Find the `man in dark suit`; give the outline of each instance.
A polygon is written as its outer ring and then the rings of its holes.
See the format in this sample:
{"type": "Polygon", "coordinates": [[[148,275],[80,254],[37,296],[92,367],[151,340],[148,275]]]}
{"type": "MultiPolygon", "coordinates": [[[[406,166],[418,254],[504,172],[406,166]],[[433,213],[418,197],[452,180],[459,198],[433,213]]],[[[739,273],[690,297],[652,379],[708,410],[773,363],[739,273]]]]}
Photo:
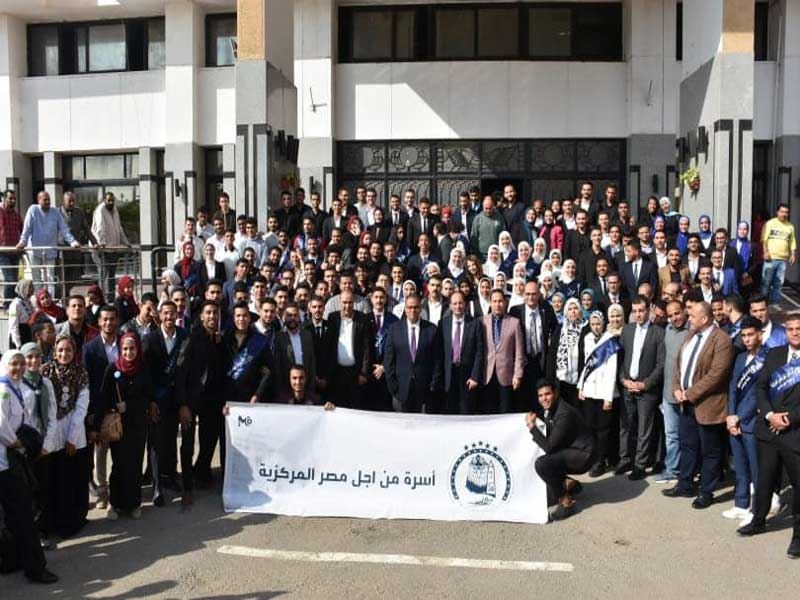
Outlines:
{"type": "Polygon", "coordinates": [[[440,322],[438,330],[438,342],[441,346],[443,370],[444,400],[439,412],[450,414],[476,414],[478,387],[483,375],[485,343],[483,339],[483,330],[479,319],[473,319],[465,314],[466,306],[466,298],[462,292],[454,291],[450,298],[450,311],[440,322]]]}
{"type": "MultiPolygon", "coordinates": [[[[322,356],[323,348],[323,341],[328,329],[328,322],[323,318],[325,303],[325,299],[319,296],[314,296],[309,302],[308,318],[303,325],[304,328],[311,332],[313,339],[313,346],[315,358],[322,356]]],[[[316,388],[316,382],[312,381],[306,383],[316,388]]]]}
{"type": "Polygon", "coordinates": [[[575,216],[576,229],[568,230],[565,237],[563,258],[564,260],[571,259],[578,263],[581,254],[591,246],[591,241],[588,226],[588,213],[584,210],[578,210],[575,216]]]}
{"type": "MultiPolygon", "coordinates": [[[[407,225],[409,217],[406,211],[402,210],[400,196],[396,194],[391,194],[389,201],[389,208],[386,213],[385,220],[394,228],[401,226],[407,229],[407,225]]],[[[408,239],[408,235],[406,235],[406,239],[408,239]]]]}
{"type": "Polygon", "coordinates": [[[342,202],[339,198],[335,198],[332,202],[331,215],[327,217],[323,223],[322,232],[322,237],[325,244],[331,243],[331,235],[334,229],[346,230],[347,220],[347,216],[343,213],[344,208],[342,202]]]}
{"type": "Polygon", "coordinates": [[[673,374],[672,389],[676,400],[680,406],[680,453],[679,480],[676,486],[661,493],[669,497],[695,497],[694,476],[700,471],[700,489],[691,506],[696,509],[705,509],[713,503],[713,493],[722,480],[722,468],[725,451],[725,439],[728,402],[728,387],[735,356],[729,335],[714,324],[712,307],[707,302],[697,302],[690,307],[689,314],[691,328],[680,349],[673,374]]]}
{"type": "Polygon", "coordinates": [[[391,311],[387,310],[387,293],[382,287],[375,287],[370,296],[372,308],[371,317],[373,321],[374,341],[372,370],[367,389],[365,408],[380,411],[392,411],[392,403],[388,390],[383,365],[386,339],[389,328],[400,320],[391,311]]]}
{"type": "Polygon", "coordinates": [[[289,191],[284,190],[281,194],[281,207],[272,212],[278,218],[280,230],[286,231],[291,240],[299,233],[301,227],[302,209],[298,210],[294,203],[292,195],[289,191]]]}
{"type": "Polygon", "coordinates": [[[328,383],[327,400],[346,408],[363,408],[363,393],[372,370],[372,332],[368,317],[362,313],[355,311],[355,294],[351,291],[343,291],[340,296],[340,311],[333,312],[328,319],[328,330],[323,343],[324,360],[321,364],[325,370],[323,377],[328,383]]]}
{"type": "Polygon", "coordinates": [[[605,256],[601,256],[596,259],[594,266],[594,272],[587,282],[587,286],[591,288],[594,292],[598,307],[602,310],[605,315],[607,310],[607,306],[604,301],[609,291],[609,287],[608,280],[610,259],[605,256]]]}
{"type": "Polygon", "coordinates": [[[422,286],[424,271],[429,262],[433,262],[441,266],[437,251],[432,250],[431,241],[432,237],[426,233],[421,233],[418,237],[417,247],[419,251],[408,257],[407,266],[408,277],[417,283],[418,289],[422,286]]]}
{"type": "Polygon", "coordinates": [[[722,255],[722,269],[733,269],[737,279],[742,275],[741,270],[741,265],[735,245],[729,245],[730,239],[728,230],[724,228],[720,228],[715,231],[712,249],[719,249],[722,255]]]}
{"type": "Polygon", "coordinates": [[[749,536],[764,533],[772,494],[781,477],[781,465],[783,465],[793,488],[793,533],[787,556],[800,559],[800,315],[792,314],[784,321],[789,344],[771,349],[767,356],[757,384],[758,413],[755,418],[755,432],[758,442],[758,479],[752,521],[738,530],[741,535],[749,536]]]}
{"type": "Polygon", "coordinates": [[[639,286],[643,283],[650,283],[651,289],[656,290],[658,285],[658,280],[657,265],[654,265],[651,261],[643,259],[641,255],[641,247],[638,240],[632,240],[626,248],[627,260],[621,267],[620,272],[623,288],[630,299],[638,295],[639,286]]]}
{"type": "Polygon", "coordinates": [[[423,408],[431,402],[432,394],[441,389],[441,356],[436,345],[436,327],[430,323],[420,319],[421,301],[419,295],[411,294],[404,301],[405,317],[390,327],[384,350],[384,369],[388,387],[393,399],[394,410],[398,412],[422,412],[423,408]]]}
{"type": "MultiPolygon", "coordinates": [[[[711,253],[712,275],[712,284],[716,292],[723,296],[728,296],[732,294],[739,294],[738,279],[736,272],[734,268],[725,267],[723,261],[723,251],[715,248],[711,253]]],[[[732,253],[728,256],[735,256],[735,248],[732,253]]]]}
{"type": "Polygon", "coordinates": [[[153,485],[153,502],[155,506],[163,506],[165,502],[163,487],[178,489],[177,472],[177,451],[178,407],[175,397],[175,381],[178,359],[188,335],[185,329],[176,327],[177,307],[173,302],[167,301],[161,304],[159,312],[160,325],[156,331],[152,331],[143,338],[143,353],[153,386],[154,401],[158,409],[148,430],[148,449],[151,477],[153,485]]]}
{"type": "Polygon", "coordinates": [[[539,285],[536,281],[531,281],[524,286],[525,303],[511,308],[509,314],[519,320],[523,333],[527,360],[525,365],[522,385],[515,396],[515,407],[517,411],[539,410],[536,400],[536,383],[545,376],[545,364],[548,353],[549,342],[557,324],[557,319],[554,311],[550,304],[541,300],[539,285]]]}
{"type": "Polygon", "coordinates": [[[431,241],[431,248],[435,247],[435,238],[433,235],[433,228],[435,221],[434,217],[430,213],[430,200],[423,198],[419,204],[419,211],[409,218],[407,226],[406,238],[410,248],[414,248],[418,247],[419,236],[423,233],[427,233],[431,241]]]}
{"type": "MultiPolygon", "coordinates": [[[[284,329],[276,334],[273,346],[274,360],[276,375],[274,379],[274,395],[289,394],[289,368],[294,365],[302,365],[305,369],[309,391],[314,391],[314,382],[318,382],[324,387],[327,382],[322,378],[326,371],[324,352],[318,357],[314,350],[315,344],[311,330],[300,327],[300,314],[299,307],[294,303],[289,303],[284,312],[284,329]]],[[[323,340],[321,347],[326,347],[323,340]]]]}
{"type": "Polygon", "coordinates": [[[599,227],[593,227],[590,232],[590,236],[591,246],[582,252],[577,262],[578,270],[577,277],[584,287],[589,286],[591,281],[595,276],[597,261],[603,258],[608,258],[606,252],[601,248],[602,238],[602,232],[599,227]]]}
{"type": "Polygon", "coordinates": [[[624,351],[623,367],[620,373],[620,382],[623,389],[623,403],[620,422],[620,462],[614,474],[622,474],[632,469],[628,479],[641,481],[645,476],[645,470],[653,461],[651,450],[658,435],[663,429],[663,420],[659,423],[658,407],[661,400],[661,387],[664,364],[664,330],[649,322],[650,308],[648,300],[642,296],[636,296],[632,302],[631,312],[632,322],[624,327],[621,338],[624,351]],[[631,455],[636,451],[633,462],[631,455]]]}
{"type": "Polygon", "coordinates": [[[620,273],[616,272],[612,272],[607,275],[608,291],[599,301],[604,308],[605,313],[608,307],[614,304],[620,304],[623,308],[625,320],[627,322],[631,309],[630,300],[627,296],[622,286],[621,277],[620,273]]]}

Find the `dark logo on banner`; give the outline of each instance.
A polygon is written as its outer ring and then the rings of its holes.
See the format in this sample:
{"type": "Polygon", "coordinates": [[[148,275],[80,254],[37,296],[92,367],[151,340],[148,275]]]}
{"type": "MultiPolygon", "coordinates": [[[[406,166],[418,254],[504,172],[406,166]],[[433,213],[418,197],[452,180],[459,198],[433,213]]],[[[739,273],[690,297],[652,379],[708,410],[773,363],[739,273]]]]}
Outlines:
{"type": "Polygon", "coordinates": [[[251,426],[253,422],[252,418],[249,416],[240,416],[242,415],[238,416],[238,426],[240,427],[243,425],[247,427],[251,426]]]}
{"type": "Polygon", "coordinates": [[[506,461],[498,452],[498,448],[486,442],[478,442],[465,446],[463,453],[458,457],[450,471],[450,487],[453,500],[464,506],[487,506],[497,501],[507,501],[511,492],[511,475],[506,461]]]}

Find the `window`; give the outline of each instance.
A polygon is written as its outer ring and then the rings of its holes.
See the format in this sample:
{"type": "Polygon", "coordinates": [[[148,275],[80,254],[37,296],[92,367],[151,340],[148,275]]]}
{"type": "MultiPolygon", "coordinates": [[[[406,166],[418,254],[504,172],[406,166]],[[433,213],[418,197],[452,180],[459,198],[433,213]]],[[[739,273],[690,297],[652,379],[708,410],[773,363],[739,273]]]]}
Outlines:
{"type": "Polygon", "coordinates": [[[546,60],[621,61],[623,41],[622,2],[543,2],[487,5],[467,4],[448,4],[417,6],[343,7],[339,9],[339,42],[341,62],[392,61],[418,60],[423,61],[446,60],[546,60]]]}
{"type": "Polygon", "coordinates": [[[59,33],[57,25],[37,25],[28,28],[28,48],[29,74],[33,76],[59,75],[59,33]]]}
{"type": "Polygon", "coordinates": [[[29,25],[28,30],[28,76],[40,76],[134,70],[159,69],[164,67],[165,57],[164,17],[91,22],[87,23],[66,23],[50,25],[29,25]]]}
{"type": "Polygon", "coordinates": [[[569,58],[571,51],[572,11],[568,8],[538,7],[529,9],[529,55],[533,58],[569,58]]]}
{"type": "Polygon", "coordinates": [[[770,60],[769,53],[769,2],[755,2],[755,8],[754,31],[754,60],[759,61],[763,61],[770,60]]]}
{"type": "Polygon", "coordinates": [[[676,57],[676,61],[682,61],[683,24],[683,2],[677,2],[676,7],[676,48],[675,53],[676,57]]]}
{"type": "Polygon", "coordinates": [[[206,16],[206,66],[210,67],[225,66],[232,66],[235,62],[234,47],[237,37],[237,27],[236,14],[218,14],[206,16]]]}
{"type": "Polygon", "coordinates": [[[436,24],[435,32],[436,44],[435,58],[473,58],[475,54],[475,11],[471,9],[463,10],[447,8],[437,9],[435,18],[436,24]]]}

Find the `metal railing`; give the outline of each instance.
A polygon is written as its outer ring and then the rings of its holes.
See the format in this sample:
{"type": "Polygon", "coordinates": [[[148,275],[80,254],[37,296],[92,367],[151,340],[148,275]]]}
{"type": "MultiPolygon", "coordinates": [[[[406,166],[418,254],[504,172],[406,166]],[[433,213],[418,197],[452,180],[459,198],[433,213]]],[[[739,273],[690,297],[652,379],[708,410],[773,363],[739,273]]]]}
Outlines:
{"type": "Polygon", "coordinates": [[[132,277],[138,296],[142,290],[142,275],[141,246],[116,246],[112,247],[86,246],[75,248],[64,246],[35,246],[19,250],[14,247],[0,247],[0,303],[6,307],[15,297],[14,289],[20,278],[31,279],[36,291],[45,285],[55,300],[65,300],[72,292],[83,293],[92,285],[100,285],[108,302],[113,301],[118,278],[125,275],[132,277]]]}

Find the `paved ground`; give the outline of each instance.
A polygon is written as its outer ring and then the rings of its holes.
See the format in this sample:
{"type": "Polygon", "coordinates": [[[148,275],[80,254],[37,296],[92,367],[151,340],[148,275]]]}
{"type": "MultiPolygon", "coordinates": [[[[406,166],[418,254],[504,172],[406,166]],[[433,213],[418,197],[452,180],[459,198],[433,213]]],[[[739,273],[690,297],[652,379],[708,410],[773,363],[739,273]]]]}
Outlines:
{"type": "Polygon", "coordinates": [[[29,586],[20,575],[0,578],[0,597],[4,600],[55,598],[149,598],[235,600],[285,598],[623,598],[646,592],[651,598],[796,597],[800,575],[800,561],[791,561],[784,555],[790,539],[790,517],[785,510],[775,521],[776,531],[746,541],[735,536],[736,522],[721,518],[720,512],[733,504],[731,487],[719,491],[720,503],[703,512],[690,509],[689,500],[662,498],[660,485],[606,476],[585,485],[581,511],[568,521],[543,526],[500,523],[450,523],[419,521],[377,521],[337,518],[302,518],[223,514],[217,492],[201,493],[192,512],[182,514],[177,503],[160,510],[146,504],[141,521],[106,521],[100,511],[92,511],[91,521],[80,537],[60,543],[58,549],[48,554],[51,568],[62,577],[59,585],[48,588],[29,586]],[[310,562],[226,555],[217,551],[224,545],[290,551],[372,553],[501,560],[562,562],[574,565],[571,573],[425,566],[310,562]]]}

